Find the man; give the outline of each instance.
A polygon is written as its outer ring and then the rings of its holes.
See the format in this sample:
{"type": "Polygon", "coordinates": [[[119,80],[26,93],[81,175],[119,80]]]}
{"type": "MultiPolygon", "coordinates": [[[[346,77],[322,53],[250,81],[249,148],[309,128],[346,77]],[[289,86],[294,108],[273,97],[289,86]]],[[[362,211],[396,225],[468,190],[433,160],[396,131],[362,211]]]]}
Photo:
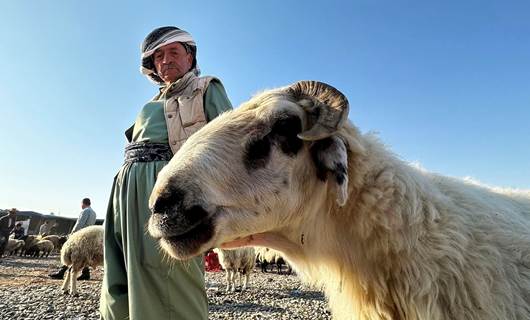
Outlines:
{"type": "Polygon", "coordinates": [[[8,241],[9,235],[14,228],[15,226],[17,209],[13,208],[8,211],[8,214],[0,218],[0,259],[3,255],[5,249],[8,243],[8,241]]]}
{"type": "Polygon", "coordinates": [[[159,172],[184,143],[188,137],[222,112],[232,108],[219,78],[200,77],[196,56],[197,49],[195,41],[189,33],[176,27],[162,27],[154,30],[147,36],[142,45],[141,73],[160,86],[159,93],[142,108],[133,127],[125,133],[130,143],[126,146],[125,161],[114,181],[105,222],[104,247],[104,272],[101,296],[100,311],[102,319],[159,320],[165,319],[194,320],[208,319],[207,297],[204,285],[204,266],[201,258],[191,259],[185,263],[177,261],[170,261],[161,253],[157,241],[147,234],[145,227],[150,215],[148,200],[159,172]]]}
{"type": "Polygon", "coordinates": [[[22,228],[22,222],[21,224],[20,222],[16,224],[14,230],[11,232],[14,233],[14,239],[19,240],[23,238],[24,238],[25,234],[25,230],[23,226],[22,228]]]}
{"type": "Polygon", "coordinates": [[[81,206],[82,210],[71,232],[71,234],[76,232],[84,228],[95,224],[96,220],[96,214],[92,208],[91,207],[91,202],[89,198],[84,198],[82,201],[81,206]]]}
{"type": "Polygon", "coordinates": [[[51,227],[52,226],[48,223],[50,222],[46,220],[40,227],[39,230],[39,235],[44,236],[49,235],[51,227]]]}
{"type": "MultiPolygon", "coordinates": [[[[82,210],[70,234],[72,234],[84,228],[95,224],[96,220],[96,214],[91,207],[91,202],[89,198],[83,198],[81,205],[82,210]]],[[[53,279],[63,279],[65,273],[68,267],[63,265],[60,270],[54,273],[48,275],[53,279]]],[[[89,267],[83,268],[81,276],[76,280],[89,280],[90,276],[89,267]]]]}

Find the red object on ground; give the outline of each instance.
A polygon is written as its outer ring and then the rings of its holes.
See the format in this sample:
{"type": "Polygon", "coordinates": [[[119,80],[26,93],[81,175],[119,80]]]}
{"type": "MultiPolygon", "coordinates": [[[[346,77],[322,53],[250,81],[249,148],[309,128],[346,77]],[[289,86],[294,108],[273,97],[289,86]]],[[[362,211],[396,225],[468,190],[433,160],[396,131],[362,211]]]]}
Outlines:
{"type": "Polygon", "coordinates": [[[219,261],[218,256],[215,252],[211,251],[206,254],[205,258],[205,270],[209,272],[219,272],[222,270],[219,261]]]}

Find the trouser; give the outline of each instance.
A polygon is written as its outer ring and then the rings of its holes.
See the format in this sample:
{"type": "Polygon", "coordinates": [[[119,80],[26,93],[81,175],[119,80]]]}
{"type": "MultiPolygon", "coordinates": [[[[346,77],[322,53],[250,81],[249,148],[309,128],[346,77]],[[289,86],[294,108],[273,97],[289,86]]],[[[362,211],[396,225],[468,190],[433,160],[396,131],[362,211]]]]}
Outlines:
{"type": "MultiPolygon", "coordinates": [[[[63,264],[57,273],[61,275],[61,278],[68,269],[68,266],[64,265],[63,264]]],[[[90,271],[89,267],[84,267],[81,274],[84,275],[90,276],[90,271]]]]}
{"type": "Polygon", "coordinates": [[[204,268],[202,258],[196,258],[183,262],[170,259],[161,251],[156,241],[147,234],[144,228],[150,214],[147,208],[147,197],[138,200],[138,207],[146,209],[126,215],[122,206],[111,198],[105,221],[104,244],[104,273],[100,304],[101,318],[107,320],[121,319],[140,320],[206,320],[208,316],[207,298],[204,286],[204,268]]]}

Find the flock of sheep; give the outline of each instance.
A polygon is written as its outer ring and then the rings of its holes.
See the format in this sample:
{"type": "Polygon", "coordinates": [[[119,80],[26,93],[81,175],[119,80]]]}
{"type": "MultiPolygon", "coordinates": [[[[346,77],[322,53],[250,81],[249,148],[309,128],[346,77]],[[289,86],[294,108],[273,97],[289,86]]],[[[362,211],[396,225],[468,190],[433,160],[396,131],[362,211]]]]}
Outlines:
{"type": "Polygon", "coordinates": [[[18,253],[21,256],[44,257],[44,256],[48,257],[54,250],[59,251],[66,240],[66,236],[49,235],[44,237],[35,235],[29,235],[23,240],[19,240],[12,238],[8,238],[8,243],[5,250],[5,255],[13,255],[18,253]]]}
{"type": "MultiPolygon", "coordinates": [[[[28,235],[25,241],[10,238],[5,252],[9,255],[19,253],[20,256],[47,257],[52,251],[61,251],[61,262],[68,267],[63,284],[61,288],[64,293],[77,294],[77,276],[84,267],[94,267],[103,265],[103,236],[104,230],[102,226],[90,226],[75,233],[68,237],[55,235],[43,236],[28,235]]],[[[279,252],[268,248],[255,248],[246,248],[230,250],[214,249],[218,255],[220,264],[226,272],[226,291],[236,291],[235,278],[239,275],[241,291],[247,289],[249,278],[257,262],[261,267],[263,272],[267,271],[268,266],[276,267],[278,273],[282,273],[282,266],[286,264],[289,274],[291,269],[279,252]]]]}
{"type": "Polygon", "coordinates": [[[38,235],[27,235],[24,240],[18,240],[13,238],[9,238],[5,251],[5,255],[11,255],[18,254],[21,256],[29,256],[39,258],[48,257],[50,253],[56,251],[61,253],[61,260],[64,265],[69,267],[62,289],[66,293],[77,295],[76,287],[77,275],[84,267],[95,267],[103,264],[103,226],[90,226],[79,231],[68,237],[55,235],[42,236],[38,235]]]}

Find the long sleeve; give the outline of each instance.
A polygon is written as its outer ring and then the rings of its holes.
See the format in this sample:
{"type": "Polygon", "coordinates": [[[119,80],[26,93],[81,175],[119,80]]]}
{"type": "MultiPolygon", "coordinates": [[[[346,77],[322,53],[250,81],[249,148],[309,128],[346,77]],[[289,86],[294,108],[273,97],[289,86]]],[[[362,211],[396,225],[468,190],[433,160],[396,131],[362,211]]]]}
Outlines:
{"type": "Polygon", "coordinates": [[[77,221],[72,230],[72,234],[73,233],[85,227],[89,214],[90,214],[88,210],[86,209],[84,209],[80,214],[80,215],[77,221]]]}
{"type": "Polygon", "coordinates": [[[224,87],[220,81],[214,78],[209,84],[204,95],[204,109],[206,116],[208,122],[212,120],[216,117],[223,112],[227,111],[232,109],[232,105],[226,94],[224,87]]]}

